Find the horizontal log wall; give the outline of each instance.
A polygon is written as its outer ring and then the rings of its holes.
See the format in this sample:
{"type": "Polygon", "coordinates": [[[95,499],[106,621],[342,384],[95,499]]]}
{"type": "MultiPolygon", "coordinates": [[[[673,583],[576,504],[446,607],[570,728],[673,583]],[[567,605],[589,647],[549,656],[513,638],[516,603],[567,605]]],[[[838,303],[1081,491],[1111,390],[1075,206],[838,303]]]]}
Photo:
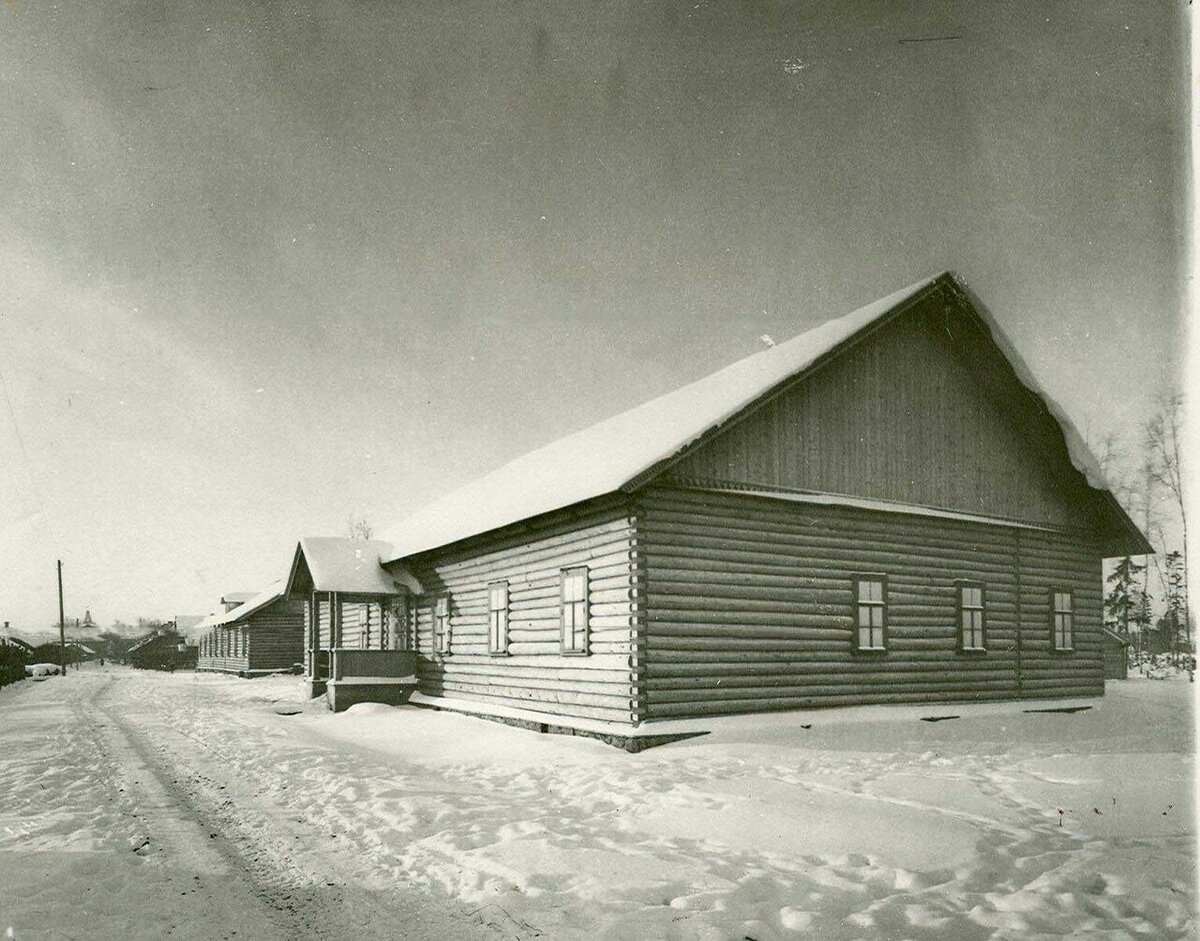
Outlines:
{"type": "Polygon", "coordinates": [[[238,673],[246,671],[249,667],[244,625],[228,625],[213,628],[201,639],[199,656],[197,662],[197,669],[203,671],[238,673]]]}
{"type": "Polygon", "coordinates": [[[281,599],[242,621],[214,628],[200,639],[197,669],[204,670],[237,673],[253,671],[290,669],[295,663],[304,663],[306,612],[304,600],[281,599]]]}
{"type": "Polygon", "coordinates": [[[340,633],[337,646],[342,648],[381,649],[382,637],[382,607],[380,601],[352,600],[340,600],[340,633]]]}
{"type": "Polygon", "coordinates": [[[1103,694],[1103,575],[1099,551],[1083,543],[1057,539],[1042,533],[1021,533],[1020,537],[1022,620],[1022,680],[1025,697],[1040,697],[1103,694]],[[1074,651],[1067,653],[1053,651],[1051,608],[1051,592],[1056,591],[1073,591],[1074,623],[1074,651]]]}
{"type": "Polygon", "coordinates": [[[427,592],[414,600],[416,639],[420,660],[419,677],[423,693],[545,712],[554,715],[635,722],[636,700],[632,662],[636,610],[632,581],[632,522],[623,501],[607,501],[581,514],[555,513],[535,525],[442,553],[429,553],[404,562],[427,592]],[[575,566],[589,566],[590,652],[586,657],[561,654],[559,570],[575,566]],[[505,578],[509,584],[509,655],[490,655],[488,649],[488,584],[505,578]],[[433,651],[432,622],[434,599],[441,591],[450,593],[451,654],[439,655],[433,651]]]}
{"type": "Polygon", "coordinates": [[[255,671],[290,669],[293,665],[304,661],[304,638],[305,634],[304,605],[302,600],[281,599],[253,615],[248,620],[246,633],[249,647],[248,669],[255,671]]]}
{"type": "Polygon", "coordinates": [[[317,610],[318,648],[327,650],[330,646],[330,624],[332,604],[328,593],[321,593],[314,596],[317,610]]]}
{"type": "Polygon", "coordinates": [[[895,702],[987,700],[1034,696],[1099,694],[1103,689],[1099,644],[1099,561],[1097,551],[1080,540],[1011,527],[695,491],[655,488],[640,493],[637,503],[637,547],[643,569],[645,608],[645,715],[650,719],[816,706],[895,702]],[[879,573],[887,576],[888,651],[882,655],[853,651],[853,574],[879,573]],[[986,584],[987,653],[958,652],[957,585],[959,578],[986,584]],[[1051,585],[1076,592],[1076,651],[1070,655],[1050,651],[1049,589],[1051,585]]]}

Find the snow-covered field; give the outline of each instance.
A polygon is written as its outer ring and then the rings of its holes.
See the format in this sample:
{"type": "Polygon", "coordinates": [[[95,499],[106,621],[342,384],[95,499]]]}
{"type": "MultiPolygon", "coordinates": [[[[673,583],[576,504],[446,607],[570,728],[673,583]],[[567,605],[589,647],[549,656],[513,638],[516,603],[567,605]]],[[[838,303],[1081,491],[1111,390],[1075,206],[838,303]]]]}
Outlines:
{"type": "Polygon", "coordinates": [[[246,680],[191,673],[163,674],[91,667],[62,678],[0,690],[0,930],[12,925],[14,937],[754,938],[1179,938],[1195,934],[1196,872],[1191,711],[1194,686],[1179,681],[1109,683],[1107,697],[1080,713],[1027,713],[1012,705],[850,710],[715,720],[711,734],[633,756],[588,739],[545,736],[454,714],[368,705],[334,716],[305,701],[297,677],[246,680]]]}

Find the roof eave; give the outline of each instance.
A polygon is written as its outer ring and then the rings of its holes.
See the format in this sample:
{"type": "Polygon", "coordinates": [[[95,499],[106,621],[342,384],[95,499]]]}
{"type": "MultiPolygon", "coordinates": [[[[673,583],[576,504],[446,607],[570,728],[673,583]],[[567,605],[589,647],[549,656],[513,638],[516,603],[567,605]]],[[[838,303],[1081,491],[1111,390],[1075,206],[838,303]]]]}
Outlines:
{"type": "Polygon", "coordinates": [[[299,567],[303,559],[303,551],[302,542],[298,542],[293,557],[283,589],[283,596],[292,597],[296,594],[294,590],[299,571],[299,567]]]}

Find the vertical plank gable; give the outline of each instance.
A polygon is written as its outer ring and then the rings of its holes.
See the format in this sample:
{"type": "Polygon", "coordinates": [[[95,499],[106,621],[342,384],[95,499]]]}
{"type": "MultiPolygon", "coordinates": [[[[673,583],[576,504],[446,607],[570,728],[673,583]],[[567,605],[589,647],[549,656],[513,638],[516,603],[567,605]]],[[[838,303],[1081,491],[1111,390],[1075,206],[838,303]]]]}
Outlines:
{"type": "Polygon", "coordinates": [[[994,345],[959,311],[950,322],[942,303],[931,299],[904,313],[827,365],[699,446],[670,469],[665,479],[758,485],[860,496],[1028,521],[1089,527],[1095,525],[1090,492],[1067,461],[1060,431],[1051,417],[1030,412],[1024,404],[1028,397],[994,345]]]}

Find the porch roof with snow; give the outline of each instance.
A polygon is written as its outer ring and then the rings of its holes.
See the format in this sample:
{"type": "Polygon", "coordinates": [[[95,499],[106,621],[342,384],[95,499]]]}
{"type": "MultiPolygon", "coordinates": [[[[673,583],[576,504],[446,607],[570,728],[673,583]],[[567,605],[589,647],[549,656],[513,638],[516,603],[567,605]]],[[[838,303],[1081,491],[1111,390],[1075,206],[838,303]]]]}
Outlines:
{"type": "Polygon", "coordinates": [[[390,543],[378,540],[362,540],[343,537],[304,537],[297,544],[285,588],[286,593],[293,596],[311,591],[367,595],[399,595],[398,583],[416,594],[421,594],[420,584],[400,566],[394,566],[390,572],[382,568],[381,561],[393,552],[390,543]]]}
{"type": "Polygon", "coordinates": [[[948,287],[978,315],[1023,385],[1038,396],[1063,433],[1069,461],[1101,499],[1128,543],[1120,551],[1152,551],[1144,536],[1112,496],[1099,464],[1066,414],[1046,392],[990,314],[959,279],[947,272],[915,283],[848,314],[815,327],[784,343],[759,351],[701,379],[519,457],[422,508],[385,535],[392,548],[382,559],[388,563],[612,492],[634,490],[648,482],[694,444],[722,429],[733,419],[760,403],[784,384],[842,352],[862,336],[941,287],[948,287]]]}

